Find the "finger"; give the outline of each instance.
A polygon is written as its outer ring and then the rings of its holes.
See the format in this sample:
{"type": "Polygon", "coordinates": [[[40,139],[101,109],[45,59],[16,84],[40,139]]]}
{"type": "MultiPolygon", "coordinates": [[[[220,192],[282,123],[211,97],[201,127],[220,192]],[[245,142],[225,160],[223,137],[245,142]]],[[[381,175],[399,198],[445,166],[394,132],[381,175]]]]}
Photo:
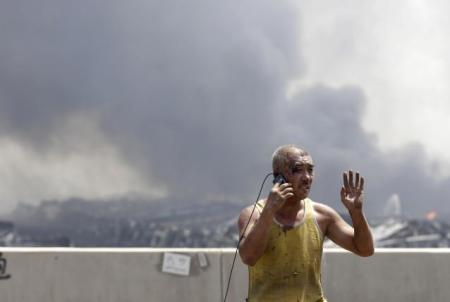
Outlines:
{"type": "Polygon", "coordinates": [[[357,191],[359,189],[360,181],[360,176],[359,172],[356,172],[355,179],[355,187],[357,191]]]}
{"type": "Polygon", "coordinates": [[[291,187],[287,187],[281,190],[280,191],[281,194],[284,194],[289,193],[294,191],[295,190],[291,187]]]}
{"type": "Polygon", "coordinates": [[[293,186],[289,183],[283,183],[283,184],[279,186],[280,190],[283,190],[288,187],[292,187],[293,186]]]}
{"type": "Polygon", "coordinates": [[[361,177],[360,191],[363,192],[364,188],[364,177],[361,177]]]}
{"type": "Polygon", "coordinates": [[[293,193],[288,193],[280,195],[281,199],[286,200],[290,198],[293,193]]]}
{"type": "Polygon", "coordinates": [[[289,192],[285,194],[282,194],[282,198],[285,199],[285,200],[290,198],[294,196],[295,195],[291,192],[289,192]]]}
{"type": "Polygon", "coordinates": [[[340,192],[341,200],[343,201],[345,198],[345,194],[346,190],[344,186],[342,186],[340,192]]]}
{"type": "Polygon", "coordinates": [[[354,187],[353,176],[353,171],[351,170],[349,170],[349,184],[351,189],[352,189],[356,188],[354,187]]]}
{"type": "Polygon", "coordinates": [[[280,192],[283,194],[290,193],[294,191],[292,187],[289,187],[284,189],[280,192]]]}
{"type": "Polygon", "coordinates": [[[344,172],[343,175],[343,181],[345,190],[349,190],[349,186],[347,172],[344,172]]]}

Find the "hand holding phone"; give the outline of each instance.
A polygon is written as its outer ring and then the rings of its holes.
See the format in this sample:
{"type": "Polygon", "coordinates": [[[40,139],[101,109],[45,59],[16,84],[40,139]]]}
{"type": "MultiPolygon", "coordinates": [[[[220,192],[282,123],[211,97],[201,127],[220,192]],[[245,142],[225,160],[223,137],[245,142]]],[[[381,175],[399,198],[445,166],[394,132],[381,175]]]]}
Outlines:
{"type": "Polygon", "coordinates": [[[271,190],[268,197],[265,209],[266,209],[274,213],[280,208],[281,208],[286,200],[294,196],[293,191],[292,185],[288,183],[282,174],[278,174],[273,176],[275,176],[273,181],[274,185],[271,190]]]}

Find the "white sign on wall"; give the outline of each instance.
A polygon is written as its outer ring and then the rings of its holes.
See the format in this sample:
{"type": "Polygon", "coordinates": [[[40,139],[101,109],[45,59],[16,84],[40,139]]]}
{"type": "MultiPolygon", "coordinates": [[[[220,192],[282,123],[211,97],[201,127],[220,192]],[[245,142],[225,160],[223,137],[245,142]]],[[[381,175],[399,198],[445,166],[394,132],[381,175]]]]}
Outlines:
{"type": "Polygon", "coordinates": [[[190,256],[180,254],[172,253],[164,253],[163,263],[162,268],[162,272],[170,273],[179,275],[188,276],[190,272],[190,268],[191,258],[190,256]]]}

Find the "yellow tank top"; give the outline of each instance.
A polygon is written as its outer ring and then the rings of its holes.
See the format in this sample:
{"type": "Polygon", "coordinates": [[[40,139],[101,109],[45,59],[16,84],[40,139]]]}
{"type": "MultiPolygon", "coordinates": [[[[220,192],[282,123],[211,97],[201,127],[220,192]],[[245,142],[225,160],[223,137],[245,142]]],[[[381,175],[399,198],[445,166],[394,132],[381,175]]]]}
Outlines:
{"type": "MultiPolygon", "coordinates": [[[[267,247],[263,255],[254,266],[249,266],[249,291],[248,302],[326,302],[322,289],[321,282],[321,264],[323,241],[323,236],[314,217],[312,201],[307,198],[304,202],[305,211],[303,220],[291,229],[286,231],[274,220],[270,227],[267,247]]],[[[264,206],[258,202],[257,207],[260,212],[264,206]]]]}

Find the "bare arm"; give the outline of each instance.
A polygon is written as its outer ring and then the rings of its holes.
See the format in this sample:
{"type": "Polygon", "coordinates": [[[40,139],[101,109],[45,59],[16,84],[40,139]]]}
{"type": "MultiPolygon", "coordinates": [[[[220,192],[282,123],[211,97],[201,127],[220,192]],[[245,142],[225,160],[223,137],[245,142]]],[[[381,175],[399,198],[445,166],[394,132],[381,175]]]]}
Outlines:
{"type": "Polygon", "coordinates": [[[330,210],[328,214],[331,219],[326,235],[334,242],[341,247],[354,253],[360,256],[367,257],[373,255],[374,251],[372,235],[368,224],[362,211],[356,212],[351,212],[350,214],[353,224],[353,228],[348,224],[334,210],[330,210]]]}
{"type": "Polygon", "coordinates": [[[284,185],[275,184],[270,193],[262,212],[260,214],[256,209],[251,218],[250,216],[253,206],[248,207],[241,212],[238,222],[239,232],[243,238],[239,246],[239,253],[243,262],[248,265],[253,266],[263,254],[267,245],[269,229],[276,211],[284,204],[285,200],[293,196],[291,184],[282,184],[284,185]],[[244,230],[250,218],[250,221],[244,234],[244,230]]]}
{"type": "Polygon", "coordinates": [[[239,246],[239,253],[243,262],[248,265],[253,266],[262,255],[265,250],[267,245],[269,228],[273,217],[269,211],[263,211],[261,214],[255,210],[250,222],[244,234],[242,233],[249,218],[251,213],[252,207],[248,207],[241,212],[238,223],[240,235],[244,237],[243,238],[239,246]]]}
{"type": "Polygon", "coordinates": [[[328,227],[327,234],[331,240],[340,246],[358,255],[366,257],[374,254],[374,246],[372,234],[368,223],[364,215],[362,207],[363,201],[364,178],[360,177],[358,172],[354,183],[353,179],[353,172],[349,170],[348,175],[344,172],[344,185],[341,189],[341,200],[348,210],[352,220],[353,228],[344,221],[335,211],[330,209],[329,212],[331,219],[330,225],[328,227]]]}

